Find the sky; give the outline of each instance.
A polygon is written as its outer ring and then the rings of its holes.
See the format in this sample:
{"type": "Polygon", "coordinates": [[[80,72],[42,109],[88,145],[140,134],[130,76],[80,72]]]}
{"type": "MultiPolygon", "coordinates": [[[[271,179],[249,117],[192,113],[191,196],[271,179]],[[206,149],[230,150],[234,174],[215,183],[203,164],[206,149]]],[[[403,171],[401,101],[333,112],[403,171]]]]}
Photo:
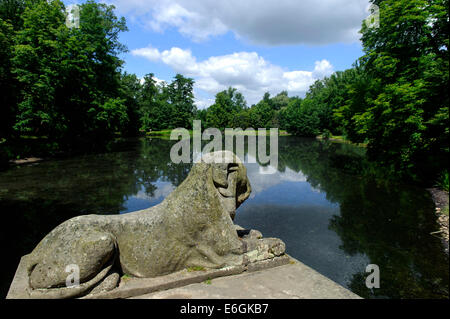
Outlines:
{"type": "MultiPolygon", "coordinates": [[[[359,31],[364,20],[369,14],[369,0],[104,0],[116,7],[116,15],[125,17],[129,31],[121,34],[120,41],[127,46],[128,52],[122,55],[125,62],[124,70],[141,78],[151,72],[159,79],[170,83],[177,73],[194,79],[195,103],[200,110],[213,104],[215,94],[232,86],[243,94],[249,106],[258,102],[267,91],[273,96],[284,90],[288,91],[289,96],[304,96],[310,85],[333,72],[348,69],[363,54],[359,31]]],[[[80,2],[75,0],[65,0],[65,5],[80,2]]]]}

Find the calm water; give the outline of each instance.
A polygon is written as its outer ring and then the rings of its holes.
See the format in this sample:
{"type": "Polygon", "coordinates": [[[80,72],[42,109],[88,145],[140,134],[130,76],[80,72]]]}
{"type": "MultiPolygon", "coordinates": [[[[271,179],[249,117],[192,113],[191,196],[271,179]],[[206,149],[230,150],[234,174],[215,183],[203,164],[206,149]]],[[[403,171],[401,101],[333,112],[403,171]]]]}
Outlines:
{"type": "MultiPolygon", "coordinates": [[[[278,237],[285,241],[288,253],[319,272],[365,298],[448,298],[449,262],[439,240],[429,233],[438,230],[433,213],[433,204],[429,194],[423,190],[361,177],[368,168],[363,149],[344,144],[329,143],[291,137],[279,137],[279,164],[277,172],[271,175],[261,174],[262,167],[258,164],[246,164],[253,191],[250,198],[238,209],[235,222],[244,227],[258,229],[267,237],[278,237]],[[365,287],[366,269],[367,264],[376,264],[380,267],[381,288],[371,290],[365,287]]],[[[5,296],[21,256],[30,252],[43,236],[66,219],[83,214],[119,214],[150,207],[162,201],[188,174],[191,165],[171,163],[169,153],[173,142],[159,139],[146,140],[123,141],[107,153],[44,162],[32,165],[17,167],[0,173],[0,185],[1,239],[3,243],[1,282],[1,294],[5,296]]]]}

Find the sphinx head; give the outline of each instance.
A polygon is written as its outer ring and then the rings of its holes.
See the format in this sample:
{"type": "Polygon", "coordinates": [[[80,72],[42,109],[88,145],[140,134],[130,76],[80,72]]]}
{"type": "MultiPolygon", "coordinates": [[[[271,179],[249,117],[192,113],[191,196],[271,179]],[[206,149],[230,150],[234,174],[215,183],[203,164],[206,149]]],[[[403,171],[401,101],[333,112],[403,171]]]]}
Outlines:
{"type": "Polygon", "coordinates": [[[232,152],[228,151],[216,151],[218,152],[208,153],[202,157],[202,162],[211,165],[212,180],[219,195],[219,199],[223,208],[228,212],[232,220],[234,220],[236,210],[249,196],[251,192],[251,186],[247,176],[247,171],[241,160],[232,152]]]}

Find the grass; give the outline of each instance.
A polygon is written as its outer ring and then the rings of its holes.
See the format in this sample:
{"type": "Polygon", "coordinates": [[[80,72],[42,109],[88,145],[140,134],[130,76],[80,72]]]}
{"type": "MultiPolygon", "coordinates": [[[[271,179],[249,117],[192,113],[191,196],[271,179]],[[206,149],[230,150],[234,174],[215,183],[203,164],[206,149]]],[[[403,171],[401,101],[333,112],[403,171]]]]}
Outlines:
{"type": "MultiPolygon", "coordinates": [[[[172,129],[166,129],[164,130],[152,131],[146,132],[146,135],[166,135],[170,136],[170,135],[172,131],[172,129]]],[[[193,130],[190,130],[190,134],[192,131],[193,130]]]]}
{"type": "Polygon", "coordinates": [[[188,272],[199,271],[205,271],[206,269],[202,266],[191,266],[193,267],[188,267],[187,270],[188,272]]]}
{"type": "Polygon", "coordinates": [[[448,171],[444,171],[439,177],[436,186],[439,188],[447,192],[449,192],[449,175],[448,171]]]}
{"type": "Polygon", "coordinates": [[[367,143],[355,143],[347,139],[346,138],[345,136],[341,136],[333,135],[330,134],[329,136],[319,135],[316,138],[320,140],[329,140],[335,142],[341,143],[352,144],[362,147],[367,147],[367,143]]]}
{"type": "MultiPolygon", "coordinates": [[[[149,137],[155,137],[163,139],[170,139],[172,129],[163,129],[165,130],[152,131],[146,132],[146,136],[149,137]]],[[[188,130],[189,132],[189,136],[191,137],[193,136],[193,132],[192,130],[188,130]]],[[[174,130],[176,130],[175,128],[174,130]]]]}
{"type": "MultiPolygon", "coordinates": [[[[235,132],[234,131],[232,135],[241,135],[256,136],[260,135],[258,129],[253,129],[253,131],[245,132],[245,130],[235,132]]],[[[285,136],[292,135],[285,130],[278,130],[278,135],[281,136],[285,136]]],[[[270,136],[270,129],[265,129],[267,130],[260,132],[262,133],[261,135],[268,136],[270,136]]],[[[225,132],[225,135],[231,135],[226,133],[228,132],[225,132]]]]}
{"type": "Polygon", "coordinates": [[[129,275],[128,274],[124,274],[121,278],[123,281],[127,281],[131,279],[132,277],[129,275]]]}
{"type": "Polygon", "coordinates": [[[212,284],[211,278],[209,278],[203,283],[210,285],[212,284]]]}
{"type": "MultiPolygon", "coordinates": [[[[173,129],[166,129],[162,130],[152,131],[146,132],[146,136],[151,137],[158,137],[169,138],[171,134],[172,130],[173,129]]],[[[234,135],[241,135],[258,136],[259,134],[258,130],[256,129],[252,132],[245,132],[245,129],[241,132],[234,132],[234,135]]],[[[279,136],[287,136],[292,135],[289,133],[285,130],[279,130],[278,132],[279,136]]],[[[264,134],[266,136],[270,135],[270,130],[266,130],[264,134]]],[[[190,136],[193,136],[193,130],[188,130],[190,136]]],[[[222,133],[228,135],[226,132],[222,131],[222,133]]]]}

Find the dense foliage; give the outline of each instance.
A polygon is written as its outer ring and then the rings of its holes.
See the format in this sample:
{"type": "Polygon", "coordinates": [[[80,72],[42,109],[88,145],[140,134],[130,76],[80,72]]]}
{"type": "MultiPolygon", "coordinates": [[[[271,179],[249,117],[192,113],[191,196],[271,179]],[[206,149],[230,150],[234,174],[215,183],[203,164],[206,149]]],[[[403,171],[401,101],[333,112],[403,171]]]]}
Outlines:
{"type": "MultiPolygon", "coordinates": [[[[166,86],[157,86],[151,73],[142,81],[133,74],[122,73],[122,61],[118,56],[127,50],[118,40],[119,34],[127,30],[125,19],[116,17],[113,6],[95,2],[90,0],[81,5],[79,27],[68,27],[66,23],[67,13],[62,1],[28,0],[0,0],[0,142],[2,146],[0,157],[4,160],[11,157],[28,155],[26,147],[22,147],[24,138],[30,146],[30,141],[39,140],[39,152],[48,153],[63,152],[98,148],[119,135],[136,135],[139,129],[148,130],[191,125],[195,107],[193,101],[193,80],[177,75],[172,83],[166,86]]],[[[29,152],[36,152],[35,148],[29,152]]]]}
{"type": "Polygon", "coordinates": [[[313,84],[304,98],[288,96],[288,92],[284,91],[272,97],[266,92],[259,102],[249,107],[241,93],[232,87],[216,94],[214,104],[203,110],[197,110],[194,103],[193,80],[177,74],[171,83],[160,81],[150,72],[142,79],[122,71],[123,62],[118,56],[127,50],[118,40],[119,33],[127,30],[125,19],[116,17],[113,6],[88,1],[80,6],[80,28],[67,28],[65,8],[61,1],[27,0],[0,0],[0,146],[0,158],[9,158],[27,154],[23,145],[29,148],[31,137],[45,143],[44,152],[72,150],[82,148],[96,148],[117,136],[135,135],[139,133],[179,127],[191,128],[193,119],[202,119],[202,127],[280,128],[296,135],[309,137],[337,135],[354,142],[367,144],[369,158],[386,168],[387,175],[418,180],[435,180],[446,173],[444,169],[448,156],[449,120],[449,97],[448,93],[449,63],[448,47],[449,37],[448,0],[371,0],[379,7],[380,19],[379,27],[369,27],[363,22],[361,31],[364,54],[350,69],[337,72],[313,84]],[[24,145],[22,138],[29,138],[24,145]]]}

